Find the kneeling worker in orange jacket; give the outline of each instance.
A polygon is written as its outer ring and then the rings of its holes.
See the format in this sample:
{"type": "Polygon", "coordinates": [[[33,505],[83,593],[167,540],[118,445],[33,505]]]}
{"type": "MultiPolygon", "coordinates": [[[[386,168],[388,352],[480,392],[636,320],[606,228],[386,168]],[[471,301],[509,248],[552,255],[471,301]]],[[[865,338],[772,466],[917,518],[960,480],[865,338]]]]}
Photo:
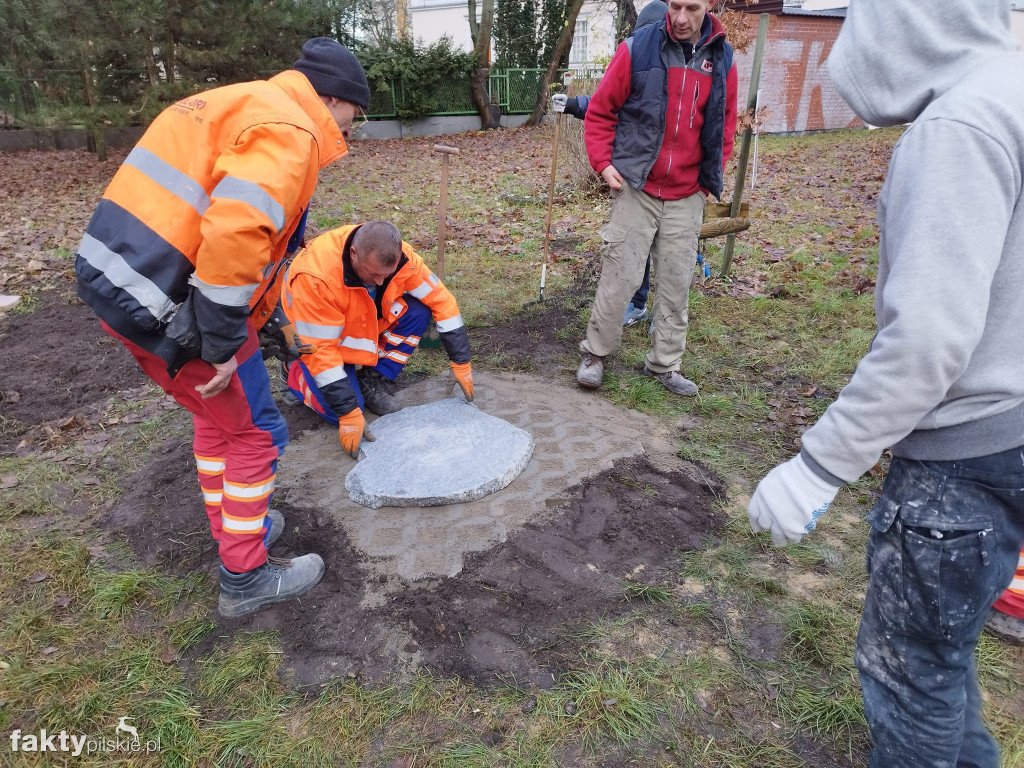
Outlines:
{"type": "Polygon", "coordinates": [[[316,350],[289,364],[288,385],[293,394],[331,423],[338,424],[340,445],[355,459],[362,439],[373,440],[365,428],[363,407],[381,416],[401,408],[390,386],[412,355],[432,316],[456,378],[468,401],[474,399],[468,336],[454,297],[401,236],[396,226],[380,220],[363,224],[338,228],[318,237],[296,256],[287,270],[282,293],[282,305],[302,343],[316,350]]]}
{"type": "Polygon", "coordinates": [[[223,86],[179,101],[161,112],[118,169],[90,221],[76,255],[77,294],[94,310],[109,333],[122,342],[150,377],[193,415],[195,459],[209,523],[221,557],[219,612],[233,618],[305,592],[320,582],[326,566],[317,553],[287,560],[268,559],[267,548],[284,529],[283,516],[269,508],[279,454],[288,441],[287,427],[273,400],[257,337],[278,301],[280,265],[301,242],[307,208],[321,168],[345,155],[353,118],[369,105],[369,88],[362,67],[349,50],[330,38],[309,39],[293,67],[269,79],[223,86]]]}

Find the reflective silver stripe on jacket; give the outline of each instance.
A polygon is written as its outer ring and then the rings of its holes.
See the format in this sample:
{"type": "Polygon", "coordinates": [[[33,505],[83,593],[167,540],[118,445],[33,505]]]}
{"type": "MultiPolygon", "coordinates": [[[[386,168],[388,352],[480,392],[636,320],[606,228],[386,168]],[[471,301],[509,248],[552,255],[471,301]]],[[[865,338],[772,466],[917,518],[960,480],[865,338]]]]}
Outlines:
{"type": "Polygon", "coordinates": [[[343,326],[338,326],[320,325],[303,321],[297,320],[294,323],[295,328],[301,335],[313,338],[327,340],[334,340],[338,338],[343,330],[343,326]]]}
{"type": "Polygon", "coordinates": [[[433,287],[426,279],[415,288],[406,292],[419,300],[421,300],[431,293],[433,287]]]}
{"type": "Polygon", "coordinates": [[[148,278],[134,270],[121,255],[111,250],[103,243],[89,234],[84,234],[77,253],[93,267],[101,272],[112,284],[128,293],[152,314],[161,323],[174,311],[176,305],[159,287],[148,278]]]}
{"type": "Polygon", "coordinates": [[[348,336],[342,339],[339,346],[346,347],[352,349],[374,353],[378,352],[376,342],[368,339],[358,338],[348,336]]]}
{"type": "Polygon", "coordinates": [[[213,198],[230,199],[245,203],[265,215],[273,224],[279,234],[285,223],[285,215],[283,207],[261,187],[253,182],[231,176],[225,176],[216,186],[209,197],[213,198]]]}
{"type": "Polygon", "coordinates": [[[313,376],[313,378],[318,387],[322,388],[336,381],[339,381],[348,378],[343,365],[338,365],[313,376]]]}
{"type": "Polygon", "coordinates": [[[210,199],[201,185],[186,174],[162,159],[150,150],[137,146],[129,154],[123,164],[134,167],[160,186],[195,209],[201,217],[210,206],[210,199]]]}
{"type": "Polygon", "coordinates": [[[241,306],[249,304],[252,297],[259,284],[255,283],[239,286],[226,286],[211,284],[204,281],[193,274],[189,278],[189,283],[196,287],[204,297],[215,303],[227,306],[241,306]]]}
{"type": "Polygon", "coordinates": [[[445,320],[437,321],[436,324],[439,332],[449,332],[464,326],[464,323],[460,313],[452,318],[445,320]]]}

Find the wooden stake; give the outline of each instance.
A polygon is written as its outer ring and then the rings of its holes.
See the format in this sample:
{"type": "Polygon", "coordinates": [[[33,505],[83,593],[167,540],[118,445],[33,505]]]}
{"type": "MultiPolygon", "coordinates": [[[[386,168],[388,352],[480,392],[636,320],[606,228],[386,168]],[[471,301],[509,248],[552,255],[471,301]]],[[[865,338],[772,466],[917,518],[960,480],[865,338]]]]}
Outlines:
{"type": "MultiPolygon", "coordinates": [[[[770,15],[762,12],[759,16],[759,25],[752,66],[747,106],[747,110],[756,109],[761,70],[768,30],[770,15]]],[[[749,156],[752,132],[752,127],[747,127],[743,132],[730,214],[734,218],[739,217],[749,156]]],[[[722,278],[728,276],[732,262],[735,239],[735,235],[731,234],[727,237],[721,273],[722,278]]]]}
{"type": "Polygon", "coordinates": [[[544,240],[543,244],[542,269],[539,297],[539,302],[543,302],[546,282],[546,270],[548,259],[550,230],[552,215],[553,192],[556,176],[557,166],[559,127],[560,123],[559,116],[556,112],[554,115],[555,123],[553,138],[553,153],[549,185],[544,240]]]}
{"type": "Polygon", "coordinates": [[[453,147],[438,144],[433,146],[433,150],[442,154],[442,161],[440,195],[437,243],[436,275],[442,282],[444,279],[444,256],[446,233],[446,217],[449,164],[449,155],[458,154],[459,150],[453,147]]]}

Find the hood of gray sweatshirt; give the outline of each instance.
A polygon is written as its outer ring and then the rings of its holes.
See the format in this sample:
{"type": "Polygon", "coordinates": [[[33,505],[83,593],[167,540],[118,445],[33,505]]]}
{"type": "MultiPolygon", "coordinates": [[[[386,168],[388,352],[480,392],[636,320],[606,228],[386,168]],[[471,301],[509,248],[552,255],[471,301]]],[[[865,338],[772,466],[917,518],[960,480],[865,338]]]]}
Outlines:
{"type": "Polygon", "coordinates": [[[853,0],[827,65],[837,89],[861,118],[875,126],[913,122],[896,144],[878,204],[879,262],[875,299],[877,332],[870,348],[836,401],[803,437],[803,454],[819,475],[835,483],[852,482],[875,464],[884,448],[892,446],[894,455],[925,460],[952,460],[986,455],[1024,445],[1024,146],[1024,59],[1009,31],[1009,0],[853,0]]]}

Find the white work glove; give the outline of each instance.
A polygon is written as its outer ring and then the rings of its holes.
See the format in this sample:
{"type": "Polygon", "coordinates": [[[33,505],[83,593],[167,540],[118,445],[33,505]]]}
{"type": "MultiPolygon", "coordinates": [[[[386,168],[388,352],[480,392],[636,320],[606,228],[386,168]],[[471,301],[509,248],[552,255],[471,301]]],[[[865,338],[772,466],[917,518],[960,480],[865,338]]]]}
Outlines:
{"type": "Polygon", "coordinates": [[[840,488],[821,479],[799,455],[771,470],[760,482],[748,505],[748,515],[751,528],[755,533],[767,530],[771,532],[773,544],[780,547],[790,543],[798,543],[804,535],[815,528],[818,520],[826,511],[840,488]]]}
{"type": "Polygon", "coordinates": [[[568,98],[566,94],[554,94],[552,97],[552,111],[555,113],[564,113],[568,98]]]}

